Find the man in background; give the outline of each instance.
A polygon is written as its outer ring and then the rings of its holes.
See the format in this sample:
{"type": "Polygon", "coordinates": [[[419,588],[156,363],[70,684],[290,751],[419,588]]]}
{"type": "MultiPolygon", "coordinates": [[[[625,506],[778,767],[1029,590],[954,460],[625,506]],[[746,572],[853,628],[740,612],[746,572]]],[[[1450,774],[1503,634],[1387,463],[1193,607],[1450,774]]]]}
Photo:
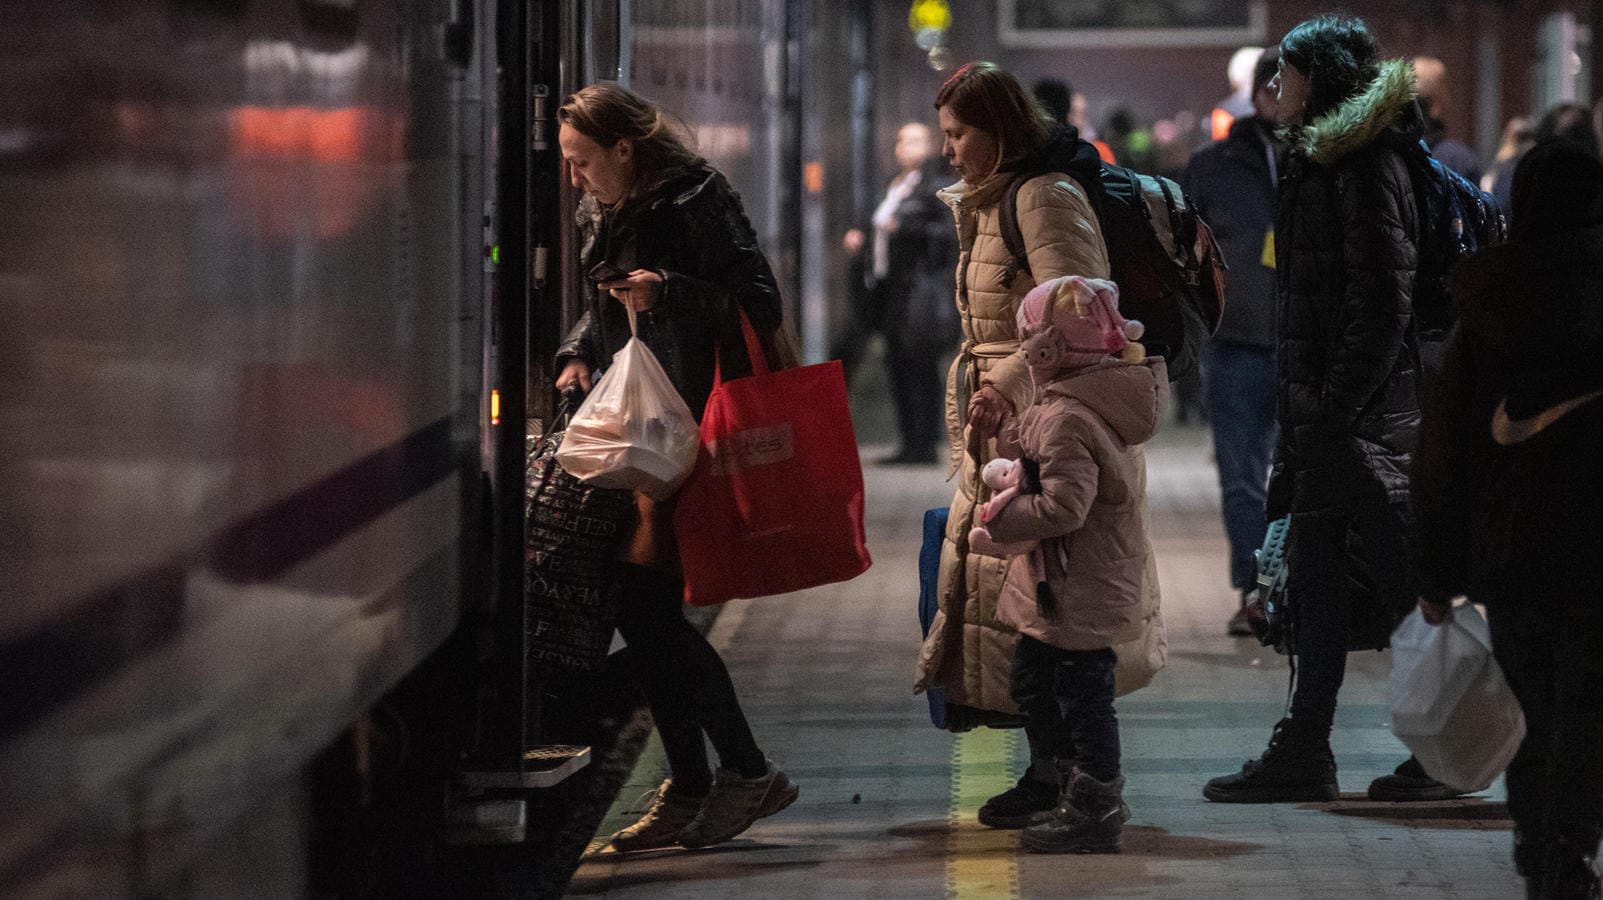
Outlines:
{"type": "Polygon", "coordinates": [[[1464,144],[1448,136],[1445,124],[1441,118],[1448,104],[1449,91],[1447,71],[1443,62],[1435,57],[1420,56],[1413,59],[1419,100],[1426,119],[1425,142],[1436,159],[1474,184],[1480,184],[1483,168],[1476,153],[1464,144]]]}
{"type": "Polygon", "coordinates": [[[1105,162],[1112,164],[1117,162],[1113,152],[1107,143],[1098,139],[1087,115],[1088,104],[1084,95],[1073,91],[1068,83],[1059,79],[1046,78],[1036,81],[1032,88],[1034,99],[1054,122],[1070,124],[1078,130],[1080,137],[1088,141],[1096,148],[1101,159],[1105,162]]]}
{"type": "Polygon", "coordinates": [[[1249,46],[1238,49],[1232,56],[1227,66],[1227,76],[1233,92],[1211,110],[1208,126],[1210,139],[1216,141],[1225,139],[1234,121],[1254,114],[1252,77],[1256,66],[1264,51],[1261,47],[1249,46]]]}
{"type": "Polygon", "coordinates": [[[1219,329],[1206,348],[1203,362],[1204,398],[1211,426],[1222,495],[1222,514],[1230,548],[1230,579],[1240,602],[1227,627],[1231,636],[1251,635],[1245,615],[1246,597],[1255,577],[1254,551],[1261,546],[1266,530],[1267,479],[1276,438],[1275,384],[1276,312],[1274,225],[1281,158],[1274,136],[1277,95],[1268,85],[1277,71],[1278,48],[1260,54],[1250,80],[1253,115],[1234,119],[1225,138],[1198,151],[1191,159],[1184,180],[1185,193],[1211,227],[1230,266],[1223,317],[1219,329]]]}

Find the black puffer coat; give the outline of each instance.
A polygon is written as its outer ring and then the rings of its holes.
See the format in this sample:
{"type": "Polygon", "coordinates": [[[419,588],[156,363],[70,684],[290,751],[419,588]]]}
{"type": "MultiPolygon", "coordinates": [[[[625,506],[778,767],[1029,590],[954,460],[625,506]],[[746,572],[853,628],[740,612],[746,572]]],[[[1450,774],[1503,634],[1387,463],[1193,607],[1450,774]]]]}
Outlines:
{"type": "MultiPolygon", "coordinates": [[[[640,338],[653,352],[699,422],[713,382],[715,348],[719,349],[724,380],[752,373],[736,310],[744,308],[758,335],[772,368],[781,368],[775,337],[782,320],[781,301],[775,278],[736,193],[721,173],[702,165],[672,175],[642,197],[630,199],[617,212],[605,210],[590,196],[581,201],[577,212],[583,272],[604,260],[622,270],[657,269],[664,275],[664,288],[655,306],[637,317],[640,338]]],[[[569,358],[578,358],[594,369],[604,369],[631,336],[624,305],[587,287],[588,308],[557,351],[555,364],[558,374],[569,358]]]]}
{"type": "Polygon", "coordinates": [[[1428,404],[1414,474],[1420,595],[1442,601],[1462,594],[1487,604],[1545,604],[1562,593],[1598,593],[1603,545],[1603,398],[1593,394],[1603,390],[1603,226],[1485,249],[1456,267],[1451,285],[1461,318],[1448,340],[1442,370],[1428,404]]]}
{"type": "Polygon", "coordinates": [[[1419,215],[1404,152],[1418,142],[1423,126],[1407,61],[1382,63],[1380,74],[1365,90],[1296,135],[1280,193],[1276,223],[1279,319],[1277,408],[1280,430],[1268,501],[1268,517],[1333,512],[1363,501],[1407,502],[1409,466],[1419,424],[1417,348],[1410,328],[1419,215]]]}

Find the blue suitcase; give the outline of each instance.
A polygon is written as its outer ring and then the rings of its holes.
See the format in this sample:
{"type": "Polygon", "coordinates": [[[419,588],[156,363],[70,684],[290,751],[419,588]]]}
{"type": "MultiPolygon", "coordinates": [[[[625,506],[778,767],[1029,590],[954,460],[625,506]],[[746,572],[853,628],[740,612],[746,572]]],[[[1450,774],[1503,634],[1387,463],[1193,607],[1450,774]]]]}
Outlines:
{"type": "MultiPolygon", "coordinates": [[[[923,520],[923,535],[919,559],[919,580],[920,588],[918,610],[922,632],[926,637],[938,608],[938,571],[944,536],[949,516],[949,506],[927,510],[923,520]]],[[[945,693],[943,688],[931,688],[926,693],[932,723],[939,728],[946,729],[945,693]]]]}

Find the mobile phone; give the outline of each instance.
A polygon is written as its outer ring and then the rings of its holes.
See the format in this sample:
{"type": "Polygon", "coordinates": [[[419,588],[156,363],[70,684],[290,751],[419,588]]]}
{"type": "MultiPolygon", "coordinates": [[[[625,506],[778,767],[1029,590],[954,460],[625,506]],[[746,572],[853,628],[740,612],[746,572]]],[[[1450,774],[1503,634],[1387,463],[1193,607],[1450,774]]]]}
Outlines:
{"type": "Polygon", "coordinates": [[[591,283],[596,284],[623,280],[628,278],[629,273],[605,261],[600,261],[587,272],[587,278],[591,283]]]}

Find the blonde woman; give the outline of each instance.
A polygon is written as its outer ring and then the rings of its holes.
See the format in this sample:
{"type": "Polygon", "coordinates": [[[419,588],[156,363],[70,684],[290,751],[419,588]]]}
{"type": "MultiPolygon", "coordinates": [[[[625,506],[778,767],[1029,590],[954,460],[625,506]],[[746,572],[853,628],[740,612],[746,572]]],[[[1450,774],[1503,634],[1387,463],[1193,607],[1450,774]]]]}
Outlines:
{"type": "MultiPolygon", "coordinates": [[[[716,349],[725,380],[752,372],[741,330],[739,311],[748,315],[774,368],[782,367],[776,345],[782,313],[776,281],[737,195],[724,177],[693,152],[675,121],[652,102],[614,83],[599,83],[576,92],[559,110],[559,143],[571,183],[586,194],[577,211],[582,267],[595,275],[587,310],[556,354],[557,388],[590,387],[594,370],[603,369],[631,335],[624,305],[637,312],[639,338],[651,349],[699,421],[712,387],[716,349]]],[[[640,521],[622,559],[618,627],[634,655],[672,773],[640,820],[612,836],[611,845],[622,852],[673,846],[702,847],[727,841],[797,799],[797,789],[757,746],[721,657],[682,614],[684,586],[672,541],[670,504],[652,504],[642,496],[640,521]],[[718,751],[721,766],[712,772],[704,740],[718,751]]]]}

